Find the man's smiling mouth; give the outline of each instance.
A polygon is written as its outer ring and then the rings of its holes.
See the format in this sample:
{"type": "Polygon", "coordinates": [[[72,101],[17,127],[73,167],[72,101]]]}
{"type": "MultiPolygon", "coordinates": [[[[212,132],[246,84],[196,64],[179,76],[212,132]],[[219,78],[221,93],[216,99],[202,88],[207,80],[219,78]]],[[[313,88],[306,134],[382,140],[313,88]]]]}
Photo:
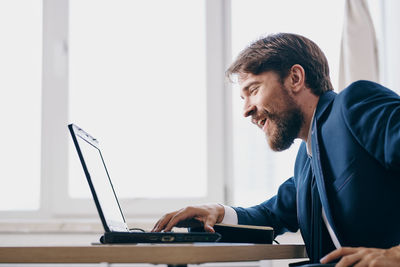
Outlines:
{"type": "Polygon", "coordinates": [[[260,129],[266,133],[266,131],[271,119],[270,117],[270,113],[269,113],[266,111],[262,112],[264,113],[258,114],[254,114],[254,116],[251,121],[252,121],[253,125],[254,124],[260,129]]]}
{"type": "Polygon", "coordinates": [[[262,129],[264,127],[267,120],[266,118],[262,119],[261,119],[257,121],[257,123],[258,127],[262,129]]]}

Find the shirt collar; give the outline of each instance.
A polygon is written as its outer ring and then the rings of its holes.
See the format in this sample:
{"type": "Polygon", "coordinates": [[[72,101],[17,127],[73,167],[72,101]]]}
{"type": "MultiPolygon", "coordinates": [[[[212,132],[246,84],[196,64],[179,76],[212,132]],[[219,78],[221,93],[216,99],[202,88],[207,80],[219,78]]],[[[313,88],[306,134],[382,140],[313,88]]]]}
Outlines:
{"type": "Polygon", "coordinates": [[[316,109],[315,109],[313,113],[313,116],[312,116],[309,128],[306,144],[306,149],[308,156],[312,157],[312,153],[311,140],[312,127],[316,109]]]}

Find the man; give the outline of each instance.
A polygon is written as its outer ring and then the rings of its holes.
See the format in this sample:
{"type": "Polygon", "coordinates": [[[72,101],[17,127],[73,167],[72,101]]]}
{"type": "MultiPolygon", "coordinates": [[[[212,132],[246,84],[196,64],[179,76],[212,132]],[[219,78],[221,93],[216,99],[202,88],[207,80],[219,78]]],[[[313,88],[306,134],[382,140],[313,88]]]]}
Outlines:
{"type": "Polygon", "coordinates": [[[301,231],[311,262],[316,263],[326,254],[331,253],[322,259],[323,263],[343,257],[337,266],[349,266],[356,263],[371,263],[373,258],[400,262],[400,214],[398,206],[400,202],[400,97],[393,92],[375,83],[364,81],[355,82],[339,94],[334,93],[330,80],[328,63],[323,53],[315,43],[308,39],[298,35],[281,33],[258,40],[245,49],[227,71],[228,78],[237,74],[244,103],[244,116],[249,118],[266,134],[270,147],[276,151],[286,150],[297,137],[304,141],[299,149],[294,168],[294,176],[281,185],[276,196],[256,206],[248,208],[228,207],[217,204],[190,207],[167,214],[158,221],[152,231],[169,231],[180,221],[193,218],[203,222],[205,231],[213,232],[213,225],[220,222],[272,226],[278,235],[288,231],[301,231]],[[376,247],[382,249],[370,250],[360,247],[376,247]]]}

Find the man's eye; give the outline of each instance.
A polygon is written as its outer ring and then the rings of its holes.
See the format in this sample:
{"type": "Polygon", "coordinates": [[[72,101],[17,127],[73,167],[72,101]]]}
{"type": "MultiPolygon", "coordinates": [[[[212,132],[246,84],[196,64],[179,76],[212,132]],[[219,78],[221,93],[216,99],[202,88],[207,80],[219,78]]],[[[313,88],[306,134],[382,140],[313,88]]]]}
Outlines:
{"type": "Polygon", "coordinates": [[[258,89],[258,87],[255,87],[250,89],[250,94],[254,94],[258,89]]]}

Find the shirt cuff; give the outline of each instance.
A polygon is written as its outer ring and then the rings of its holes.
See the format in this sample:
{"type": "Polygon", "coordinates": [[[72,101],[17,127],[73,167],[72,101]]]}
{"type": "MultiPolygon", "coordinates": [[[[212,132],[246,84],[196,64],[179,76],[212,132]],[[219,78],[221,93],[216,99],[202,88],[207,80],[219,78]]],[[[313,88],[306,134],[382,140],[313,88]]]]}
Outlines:
{"type": "Polygon", "coordinates": [[[228,224],[238,224],[238,217],[236,212],[232,207],[224,205],[221,205],[224,207],[225,213],[224,217],[221,223],[228,224]]]}

